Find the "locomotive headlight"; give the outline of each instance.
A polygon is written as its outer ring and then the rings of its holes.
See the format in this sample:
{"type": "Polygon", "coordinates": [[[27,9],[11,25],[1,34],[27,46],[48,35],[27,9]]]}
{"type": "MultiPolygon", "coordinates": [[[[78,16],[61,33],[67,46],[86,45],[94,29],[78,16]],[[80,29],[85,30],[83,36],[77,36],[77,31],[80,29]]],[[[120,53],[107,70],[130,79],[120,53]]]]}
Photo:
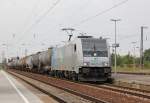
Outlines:
{"type": "Polygon", "coordinates": [[[84,66],[88,66],[90,64],[88,62],[84,62],[83,64],[84,66]]]}
{"type": "Polygon", "coordinates": [[[106,62],[104,62],[104,66],[108,66],[108,63],[106,62]]]}
{"type": "Polygon", "coordinates": [[[85,61],[84,64],[84,66],[87,66],[88,65],[85,61]]]}

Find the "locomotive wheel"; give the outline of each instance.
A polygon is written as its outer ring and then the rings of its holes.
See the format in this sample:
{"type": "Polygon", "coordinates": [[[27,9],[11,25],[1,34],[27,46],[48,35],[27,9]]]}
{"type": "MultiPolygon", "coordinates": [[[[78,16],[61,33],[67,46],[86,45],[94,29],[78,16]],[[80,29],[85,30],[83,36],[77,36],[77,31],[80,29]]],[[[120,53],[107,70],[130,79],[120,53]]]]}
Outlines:
{"type": "Polygon", "coordinates": [[[112,83],[110,84],[114,83],[114,78],[108,78],[106,82],[108,83],[112,83]]]}
{"type": "Polygon", "coordinates": [[[72,80],[74,81],[78,81],[78,75],[75,73],[73,73],[72,76],[72,80]]]}
{"type": "Polygon", "coordinates": [[[78,80],[76,76],[73,76],[72,79],[73,81],[77,81],[78,80]]]}

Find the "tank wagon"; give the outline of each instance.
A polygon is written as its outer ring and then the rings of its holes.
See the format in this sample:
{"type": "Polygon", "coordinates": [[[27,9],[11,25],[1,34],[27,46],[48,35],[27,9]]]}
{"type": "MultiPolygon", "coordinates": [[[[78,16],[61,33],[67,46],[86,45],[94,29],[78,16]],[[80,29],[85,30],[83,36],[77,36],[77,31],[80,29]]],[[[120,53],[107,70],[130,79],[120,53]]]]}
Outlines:
{"type": "Polygon", "coordinates": [[[19,61],[20,63],[19,58],[20,57],[11,57],[13,58],[9,59],[8,60],[7,66],[12,69],[18,69],[19,65],[19,61]]]}
{"type": "Polygon", "coordinates": [[[38,52],[38,53],[30,55],[25,58],[26,64],[26,68],[28,68],[30,70],[37,71],[39,68],[39,56],[40,52],[38,52]]]}
{"type": "Polygon", "coordinates": [[[90,36],[79,36],[73,41],[69,42],[65,45],[61,47],[54,47],[52,50],[52,57],[51,74],[57,76],[62,77],[66,77],[70,79],[82,81],[106,81],[110,79],[111,77],[111,70],[110,57],[109,46],[106,39],[98,38],[94,38],[90,36]]]}
{"type": "Polygon", "coordinates": [[[51,59],[52,51],[51,53],[52,49],[53,48],[48,48],[48,50],[40,52],[39,55],[39,67],[38,68],[43,72],[50,72],[51,66],[51,59]]]}
{"type": "Polygon", "coordinates": [[[7,64],[8,67],[11,68],[15,69],[17,68],[21,70],[30,71],[38,72],[42,73],[45,72],[49,72],[51,68],[51,49],[53,48],[49,48],[49,49],[45,51],[39,52],[35,54],[30,55],[19,59],[20,58],[14,58],[10,59],[8,63],[7,64]]]}

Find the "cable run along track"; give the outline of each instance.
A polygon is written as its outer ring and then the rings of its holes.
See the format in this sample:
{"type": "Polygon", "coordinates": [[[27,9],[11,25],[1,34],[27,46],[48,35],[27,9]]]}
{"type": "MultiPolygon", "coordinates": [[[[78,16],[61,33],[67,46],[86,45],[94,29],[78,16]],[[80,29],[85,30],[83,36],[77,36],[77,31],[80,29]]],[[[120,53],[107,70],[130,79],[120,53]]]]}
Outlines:
{"type": "Polygon", "coordinates": [[[147,93],[142,93],[139,91],[135,92],[134,90],[129,90],[129,89],[113,87],[106,85],[93,85],[81,83],[77,83],[65,80],[54,78],[38,74],[26,72],[14,70],[10,70],[7,72],[12,73],[17,73],[25,76],[42,82],[47,84],[72,93],[82,97],[88,100],[98,103],[150,103],[150,95],[147,93]]]}

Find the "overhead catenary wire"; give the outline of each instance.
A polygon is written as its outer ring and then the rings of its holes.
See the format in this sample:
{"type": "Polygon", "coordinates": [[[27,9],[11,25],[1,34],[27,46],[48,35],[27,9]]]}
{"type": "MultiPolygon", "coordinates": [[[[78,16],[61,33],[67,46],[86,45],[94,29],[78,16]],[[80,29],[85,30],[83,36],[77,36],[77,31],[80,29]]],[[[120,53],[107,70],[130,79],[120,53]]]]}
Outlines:
{"type": "MultiPolygon", "coordinates": [[[[44,19],[45,16],[47,16],[57,5],[61,0],[57,0],[55,3],[53,3],[53,5],[48,8],[45,12],[41,14],[35,22],[25,31],[19,34],[22,34],[21,37],[18,39],[18,41],[16,40],[16,41],[12,41],[12,43],[11,44],[15,47],[16,46],[16,48],[19,48],[17,46],[21,40],[22,41],[24,39],[24,36],[26,36],[26,33],[31,30],[33,27],[36,26],[36,24],[38,24],[41,20],[44,19]]],[[[36,6],[34,7],[35,8],[36,6]]],[[[36,5],[36,4],[35,4],[36,5]]]]}
{"type": "MultiPolygon", "coordinates": [[[[77,32],[83,33],[87,34],[96,35],[100,34],[100,36],[105,37],[107,37],[105,38],[112,36],[107,34],[106,35],[102,33],[97,33],[87,32],[81,31],[83,30],[76,29],[77,32]],[[101,34],[102,34],[102,35],[101,36],[101,34]]],[[[131,38],[136,38],[134,37],[138,35],[137,34],[134,34],[130,35],[120,35],[119,37],[119,41],[125,40],[131,38]]],[[[145,43],[150,42],[150,41],[149,41],[145,39],[144,43],[145,41],[145,43]]],[[[139,43],[141,41],[138,40],[135,42],[139,43]]],[[[147,38],[148,38],[148,37],[147,36],[147,38]]]]}
{"type": "MultiPolygon", "coordinates": [[[[86,19],[81,21],[78,25],[79,25],[92,19],[107,12],[114,8],[115,8],[127,2],[129,0],[125,0],[121,2],[117,4],[116,4],[109,8],[97,14],[86,19]]],[[[32,24],[30,28],[25,31],[24,34],[29,31],[37,24],[51,11],[60,1],[61,0],[57,0],[55,4],[54,2],[54,5],[51,7],[44,13],[42,14],[44,15],[40,16],[40,18],[35,21],[36,22],[32,24]]],[[[75,26],[77,26],[76,24],[75,26]]]]}
{"type": "Polygon", "coordinates": [[[54,5],[49,8],[48,9],[48,10],[43,13],[30,27],[26,32],[25,30],[25,33],[29,31],[36,25],[45,17],[52,11],[61,0],[58,0],[53,4],[54,5]]]}
{"type": "Polygon", "coordinates": [[[19,42],[20,41],[23,39],[24,39],[25,34],[28,32],[40,22],[54,9],[60,2],[62,0],[58,0],[53,4],[54,5],[50,7],[41,15],[40,15],[38,19],[32,24],[31,25],[27,30],[23,32],[21,37],[18,39],[19,41],[17,41],[18,44],[19,42]]]}
{"type": "MultiPolygon", "coordinates": [[[[94,35],[106,36],[110,37],[112,35],[106,34],[101,33],[103,32],[95,33],[91,32],[87,32],[77,29],[75,30],[78,32],[88,34],[94,35]],[[101,35],[101,34],[102,34],[103,35],[101,35]]],[[[120,40],[122,40],[130,38],[135,38],[136,35],[137,37],[137,34],[131,34],[133,35],[130,34],[128,35],[119,35],[120,40]]],[[[148,37],[147,36],[147,38],[148,38],[148,37]]]]}
{"type": "MultiPolygon", "coordinates": [[[[36,16],[32,14],[36,14],[34,13],[39,3],[39,0],[35,0],[35,3],[29,13],[25,19],[22,27],[25,28],[29,22],[30,21],[30,17],[33,16],[35,17],[36,16]]],[[[19,31],[16,33],[11,34],[13,35],[13,38],[11,42],[12,42],[12,45],[14,41],[15,43],[16,38],[16,34],[21,34],[22,32],[23,31],[19,31]]],[[[20,27],[21,28],[17,30],[19,30],[23,29],[20,27]]]]}
{"type": "Polygon", "coordinates": [[[123,1],[118,3],[109,8],[106,9],[100,12],[95,15],[91,16],[87,18],[72,26],[73,27],[78,26],[93,19],[108,12],[115,8],[116,8],[124,4],[128,1],[130,0],[125,0],[123,1]]]}

